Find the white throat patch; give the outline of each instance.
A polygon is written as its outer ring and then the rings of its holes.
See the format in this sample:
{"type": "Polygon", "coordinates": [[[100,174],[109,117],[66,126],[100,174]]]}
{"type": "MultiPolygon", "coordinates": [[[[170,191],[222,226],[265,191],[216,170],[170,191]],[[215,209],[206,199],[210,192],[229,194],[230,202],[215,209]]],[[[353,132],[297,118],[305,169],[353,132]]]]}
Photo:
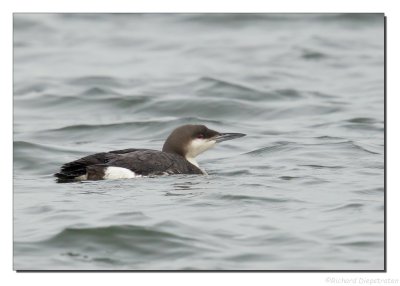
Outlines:
{"type": "Polygon", "coordinates": [[[201,139],[197,138],[197,139],[192,140],[190,144],[187,148],[187,152],[185,158],[192,164],[199,168],[203,173],[203,174],[207,175],[207,173],[202,169],[200,167],[195,158],[197,156],[203,152],[213,147],[216,143],[216,141],[214,140],[201,139]]]}
{"type": "Polygon", "coordinates": [[[198,156],[198,155],[211,148],[216,144],[216,141],[214,140],[210,140],[197,138],[191,141],[191,142],[187,148],[186,158],[194,158],[198,156]]]}

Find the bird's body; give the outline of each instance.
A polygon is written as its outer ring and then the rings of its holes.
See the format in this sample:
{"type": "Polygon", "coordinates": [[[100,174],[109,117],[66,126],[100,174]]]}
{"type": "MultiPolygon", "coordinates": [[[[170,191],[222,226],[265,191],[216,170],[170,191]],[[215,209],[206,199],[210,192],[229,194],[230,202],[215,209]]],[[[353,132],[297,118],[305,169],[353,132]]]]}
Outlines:
{"type": "Polygon", "coordinates": [[[195,160],[197,155],[212,147],[215,143],[244,136],[244,134],[236,133],[219,133],[209,129],[202,125],[186,125],[175,129],[167,139],[161,151],[146,149],[126,149],[93,154],[65,164],[61,168],[60,172],[54,174],[57,178],[58,182],[66,182],[88,180],[114,179],[131,178],[146,176],[166,175],[175,174],[206,174],[200,168],[195,160]]]}
{"type": "Polygon", "coordinates": [[[150,176],[174,174],[204,174],[201,170],[189,162],[183,157],[172,153],[168,153],[160,151],[147,149],[127,149],[93,154],[63,165],[60,172],[55,175],[59,181],[94,180],[106,179],[129,178],[144,176],[150,176]]]}

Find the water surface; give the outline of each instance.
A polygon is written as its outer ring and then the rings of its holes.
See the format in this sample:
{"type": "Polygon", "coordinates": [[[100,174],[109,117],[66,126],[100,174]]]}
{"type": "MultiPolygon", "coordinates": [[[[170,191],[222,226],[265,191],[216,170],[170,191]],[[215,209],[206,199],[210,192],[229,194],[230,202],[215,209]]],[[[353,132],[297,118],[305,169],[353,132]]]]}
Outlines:
{"type": "Polygon", "coordinates": [[[14,268],[18,270],[66,269],[71,270],[239,270],[383,270],[384,264],[384,24],[382,14],[48,14],[14,14],[14,268]],[[247,133],[246,137],[226,142],[199,157],[199,162],[209,176],[176,176],[63,184],[56,184],[52,175],[64,163],[95,152],[137,147],[160,149],[166,137],[175,127],[189,123],[200,123],[218,131],[247,133]]]}

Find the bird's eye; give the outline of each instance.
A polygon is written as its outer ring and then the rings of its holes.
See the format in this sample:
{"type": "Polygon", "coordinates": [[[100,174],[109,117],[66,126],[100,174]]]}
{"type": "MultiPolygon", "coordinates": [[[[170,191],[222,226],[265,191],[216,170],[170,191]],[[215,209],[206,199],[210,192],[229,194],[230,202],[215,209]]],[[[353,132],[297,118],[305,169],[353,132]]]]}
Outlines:
{"type": "Polygon", "coordinates": [[[197,135],[198,140],[199,139],[203,139],[204,138],[204,134],[200,133],[197,135]]]}

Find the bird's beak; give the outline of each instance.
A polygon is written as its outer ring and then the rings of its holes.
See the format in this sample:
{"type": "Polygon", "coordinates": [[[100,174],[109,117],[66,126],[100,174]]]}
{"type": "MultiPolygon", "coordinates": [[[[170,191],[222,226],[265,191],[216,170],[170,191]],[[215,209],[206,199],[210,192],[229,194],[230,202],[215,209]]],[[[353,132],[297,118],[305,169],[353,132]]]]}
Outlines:
{"type": "Polygon", "coordinates": [[[217,143],[221,142],[238,138],[245,136],[246,136],[246,134],[238,133],[221,133],[219,134],[213,138],[217,143]]]}

